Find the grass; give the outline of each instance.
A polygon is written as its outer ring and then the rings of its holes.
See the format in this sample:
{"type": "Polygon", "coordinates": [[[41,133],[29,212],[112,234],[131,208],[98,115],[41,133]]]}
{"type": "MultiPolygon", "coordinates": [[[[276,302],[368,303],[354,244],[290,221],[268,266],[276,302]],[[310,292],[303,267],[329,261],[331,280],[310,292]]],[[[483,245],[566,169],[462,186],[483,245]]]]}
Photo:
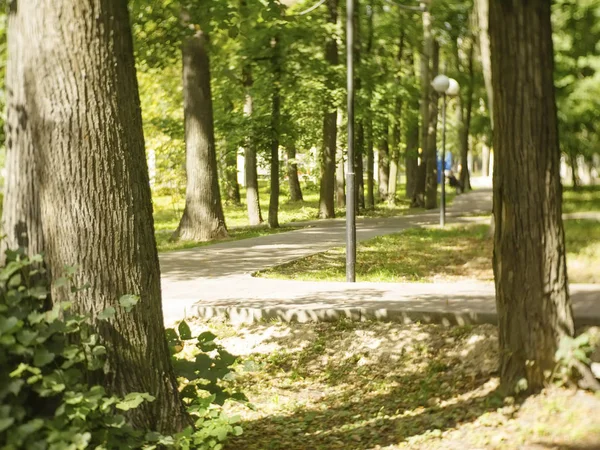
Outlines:
{"type": "Polygon", "coordinates": [[[235,403],[226,403],[226,413],[240,416],[244,433],[226,444],[227,449],[263,450],[398,449],[501,449],[599,448],[600,444],[600,423],[597,419],[600,397],[585,392],[553,387],[524,401],[513,398],[504,398],[497,394],[497,337],[495,327],[486,325],[448,328],[434,325],[339,321],[331,323],[304,324],[266,323],[236,327],[219,322],[197,322],[194,327],[211,330],[222,337],[221,342],[229,352],[241,355],[233,384],[247,395],[253,408],[235,403]]]}
{"type": "MultiPolygon", "coordinates": [[[[212,244],[216,241],[206,242],[189,241],[185,242],[171,242],[170,237],[178,225],[184,208],[184,198],[177,198],[170,196],[153,196],[154,216],[157,244],[159,251],[166,251],[212,244]]],[[[286,188],[282,184],[282,194],[280,198],[279,221],[282,225],[291,223],[317,219],[319,207],[319,194],[315,187],[304,185],[303,190],[304,202],[290,202],[286,188]]],[[[295,228],[271,229],[267,227],[249,227],[245,199],[245,189],[241,188],[242,203],[238,205],[229,203],[223,204],[226,223],[230,232],[230,240],[243,239],[291,230],[295,228]]],[[[389,217],[404,214],[409,210],[410,202],[404,198],[403,186],[399,186],[396,204],[378,203],[373,210],[366,210],[360,211],[359,215],[365,217],[389,217]]],[[[266,220],[269,201],[269,192],[267,180],[260,180],[259,185],[260,200],[264,219],[266,220]]],[[[346,208],[335,208],[336,217],[344,217],[346,208]]],[[[451,202],[455,195],[452,189],[447,194],[447,202],[451,202]]]]}
{"type": "MultiPolygon", "coordinates": [[[[358,245],[356,273],[359,281],[399,282],[432,282],[437,280],[456,281],[471,279],[494,281],[491,262],[493,242],[489,232],[489,225],[469,225],[442,229],[436,228],[423,228],[409,229],[402,233],[378,237],[358,245]]],[[[576,283],[600,283],[600,221],[590,220],[566,220],[565,227],[569,281],[576,283]]],[[[285,279],[343,281],[345,277],[345,254],[343,248],[336,248],[324,253],[318,254],[261,272],[259,276],[285,279]]]]}
{"type": "Polygon", "coordinates": [[[582,186],[575,190],[573,187],[565,187],[563,193],[563,213],[586,212],[591,211],[600,212],[600,185],[594,186],[582,186]]]}

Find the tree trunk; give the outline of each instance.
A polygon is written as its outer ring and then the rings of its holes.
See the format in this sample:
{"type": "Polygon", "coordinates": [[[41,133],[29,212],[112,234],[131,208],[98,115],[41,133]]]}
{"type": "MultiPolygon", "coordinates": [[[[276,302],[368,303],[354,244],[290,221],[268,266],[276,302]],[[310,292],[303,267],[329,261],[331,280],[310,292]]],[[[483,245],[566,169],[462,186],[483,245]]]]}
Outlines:
{"type": "Polygon", "coordinates": [[[415,191],[411,204],[414,207],[425,207],[425,202],[426,173],[427,159],[429,114],[430,92],[432,89],[430,85],[431,78],[429,65],[433,50],[433,39],[431,29],[432,25],[430,12],[427,8],[427,3],[421,1],[423,30],[423,49],[420,58],[420,73],[421,95],[420,107],[421,125],[421,152],[419,166],[417,172],[415,191]]]}
{"type": "Polygon", "coordinates": [[[560,174],[560,154],[557,127],[557,114],[553,81],[553,55],[550,2],[543,0],[490,0],[492,73],[494,82],[494,148],[503,151],[494,168],[494,207],[495,227],[493,260],[498,314],[502,389],[510,392],[524,379],[530,392],[543,388],[547,375],[555,366],[554,356],[561,336],[573,334],[573,320],[567,285],[560,174]]]}
{"type": "MultiPolygon", "coordinates": [[[[460,147],[461,166],[460,177],[460,182],[464,191],[471,190],[469,167],[469,144],[470,128],[472,113],[474,85],[474,69],[473,64],[474,44],[471,38],[467,52],[467,80],[464,98],[462,92],[458,99],[459,103],[457,110],[458,126],[458,135],[460,147]]],[[[457,62],[460,69],[460,56],[457,51],[457,62]]]]}
{"type": "MultiPolygon", "coordinates": [[[[425,204],[425,209],[432,209],[437,207],[437,192],[438,182],[437,159],[437,132],[438,110],[438,103],[439,95],[435,90],[430,89],[429,115],[428,128],[427,147],[423,150],[426,154],[426,171],[425,204]]],[[[439,60],[439,44],[434,41],[433,48],[431,74],[432,78],[436,76],[438,72],[439,60]]]]}
{"type": "Polygon", "coordinates": [[[388,197],[388,189],[390,170],[389,132],[389,122],[387,118],[385,120],[384,129],[378,148],[378,171],[379,175],[378,182],[378,186],[380,201],[386,201],[388,197]]]}
{"type": "MultiPolygon", "coordinates": [[[[252,138],[248,136],[246,140],[244,152],[246,192],[247,209],[249,223],[251,226],[260,225],[263,221],[261,213],[257,167],[257,158],[255,144],[252,138]]],[[[245,95],[244,114],[247,118],[251,118],[253,111],[253,99],[250,90],[253,84],[251,69],[248,65],[243,68],[243,83],[245,87],[245,95]]]]}
{"type": "Polygon", "coordinates": [[[366,208],[373,209],[375,205],[374,192],[374,147],[373,134],[372,121],[369,119],[367,122],[367,137],[366,141],[367,155],[367,187],[366,208]]]}
{"type": "Polygon", "coordinates": [[[232,145],[227,140],[226,145],[224,163],[226,200],[234,204],[239,205],[241,204],[240,188],[239,189],[237,166],[237,150],[236,146],[232,145]]]}
{"type": "Polygon", "coordinates": [[[487,177],[489,176],[490,156],[490,150],[489,146],[486,142],[482,142],[482,176],[487,177]]]}
{"type": "Polygon", "coordinates": [[[11,14],[23,14],[19,30],[11,29],[10,41],[26,38],[26,50],[8,57],[23,59],[25,96],[21,105],[32,132],[36,161],[45,255],[52,280],[65,276],[65,267],[75,265],[78,269],[73,280],[77,287],[89,282],[89,288],[73,292],[53,284],[51,291],[52,300],[72,300],[74,312],[96,316],[109,306],[116,307],[116,316],[106,322],[94,322],[107,350],[107,364],[102,381],[110,392],[121,395],[133,392],[147,392],[157,398],[153,403],[144,403],[129,416],[136,427],[169,433],[182,429],[188,422],[178,391],[178,384],[170,363],[170,355],[165,336],[161,300],[159,265],[154,234],[151,198],[129,16],[126,2],[119,0],[31,0],[20,2],[11,14]],[[118,299],[125,294],[139,295],[139,303],[127,314],[119,306],[118,299]]]}
{"type": "MultiPolygon", "coordinates": [[[[405,154],[406,176],[406,198],[411,199],[415,196],[417,178],[418,174],[418,151],[419,131],[418,118],[416,115],[408,120],[406,132],[406,150],[405,154]]],[[[408,110],[406,114],[410,114],[408,110]]]]}
{"type": "MultiPolygon", "coordinates": [[[[323,145],[321,159],[320,193],[319,208],[319,218],[335,218],[334,199],[336,162],[337,126],[337,108],[334,106],[332,97],[335,84],[331,74],[326,81],[327,88],[329,92],[325,104],[325,108],[323,124],[323,145]]],[[[332,68],[338,65],[338,50],[336,37],[332,35],[325,45],[325,57],[326,61],[332,68]]],[[[337,23],[338,11],[338,0],[327,0],[328,14],[328,22],[332,27],[337,23]]]]}
{"type": "MultiPolygon", "coordinates": [[[[397,95],[395,100],[394,111],[394,119],[392,131],[392,143],[390,159],[390,171],[388,189],[388,202],[391,204],[395,204],[396,200],[397,182],[399,172],[401,133],[400,131],[401,127],[402,100],[401,96],[397,95]]],[[[402,30],[399,42],[397,58],[398,67],[396,68],[398,75],[401,69],[402,61],[404,50],[404,41],[405,34],[402,30]]],[[[396,83],[400,84],[401,82],[399,74],[396,78],[396,83]]]]}
{"type": "Polygon", "coordinates": [[[26,103],[25,69],[31,50],[29,36],[22,32],[28,25],[30,18],[26,7],[13,2],[14,9],[9,11],[7,30],[8,39],[7,46],[9,56],[6,67],[6,118],[5,125],[6,147],[4,198],[0,234],[5,236],[0,242],[0,262],[4,263],[6,249],[22,248],[29,257],[39,253],[45,248],[41,224],[39,197],[39,184],[36,172],[35,146],[34,145],[29,114],[26,103]]]}
{"type": "Polygon", "coordinates": [[[290,201],[295,202],[302,201],[303,197],[299,180],[298,173],[298,169],[296,159],[296,150],[295,143],[291,143],[286,147],[287,159],[287,169],[288,179],[290,194],[290,201]]]}
{"type": "Polygon", "coordinates": [[[185,208],[178,228],[174,236],[182,240],[205,241],[227,237],[227,231],[220,197],[215,145],[209,59],[206,47],[206,37],[201,31],[189,38],[183,43],[183,81],[187,187],[185,208]]]}
{"type": "Polygon", "coordinates": [[[493,115],[494,107],[494,96],[492,84],[492,76],[490,44],[489,13],[489,4],[490,0],[475,0],[475,7],[477,14],[477,18],[479,45],[483,75],[487,96],[487,104],[490,114],[490,118],[492,129],[494,128],[494,119],[493,115]]]}
{"type": "Polygon", "coordinates": [[[571,174],[573,189],[578,190],[580,186],[580,181],[578,175],[578,169],[577,156],[575,152],[570,150],[568,154],[571,168],[571,174]]]}
{"type": "Polygon", "coordinates": [[[346,206],[345,189],[345,170],[344,165],[345,165],[343,149],[340,147],[337,152],[336,175],[335,184],[336,200],[336,204],[338,208],[342,208],[346,206]]]}
{"type": "Polygon", "coordinates": [[[273,86],[272,101],[271,124],[271,160],[270,183],[270,197],[268,219],[269,228],[279,228],[278,216],[280,187],[279,178],[279,143],[281,104],[280,86],[281,84],[281,72],[280,43],[277,36],[271,40],[272,54],[271,62],[273,73],[273,86]]]}
{"type": "Polygon", "coordinates": [[[357,155],[356,164],[357,184],[357,206],[358,204],[357,212],[365,208],[364,176],[363,155],[364,154],[365,142],[364,128],[363,121],[359,120],[358,122],[356,143],[357,155]]]}

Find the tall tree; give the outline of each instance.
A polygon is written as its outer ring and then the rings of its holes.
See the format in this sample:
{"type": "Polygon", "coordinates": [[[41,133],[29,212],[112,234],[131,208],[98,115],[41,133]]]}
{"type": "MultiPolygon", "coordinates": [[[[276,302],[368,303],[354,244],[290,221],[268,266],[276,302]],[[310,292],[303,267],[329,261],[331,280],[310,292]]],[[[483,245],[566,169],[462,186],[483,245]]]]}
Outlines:
{"type": "MultiPolygon", "coordinates": [[[[394,204],[396,200],[397,181],[398,181],[400,158],[401,150],[400,146],[401,142],[401,125],[402,103],[402,96],[398,93],[395,98],[394,111],[394,117],[392,133],[392,145],[390,159],[390,171],[388,185],[388,202],[394,204]]],[[[400,75],[400,69],[402,66],[402,62],[404,50],[405,38],[405,32],[402,30],[399,42],[397,57],[397,62],[398,66],[397,71],[396,81],[399,86],[401,82],[400,75]]]]}
{"type": "Polygon", "coordinates": [[[215,148],[214,127],[209,58],[207,50],[207,39],[204,33],[199,31],[194,36],[187,38],[183,45],[183,80],[187,186],[185,209],[174,237],[184,240],[204,241],[226,237],[227,233],[220,195],[215,148]]]}
{"type": "Polygon", "coordinates": [[[474,67],[474,44],[473,39],[468,38],[466,53],[466,68],[464,68],[461,59],[459,44],[456,45],[456,56],[458,72],[461,73],[461,80],[465,85],[458,97],[457,113],[458,133],[458,139],[460,147],[460,159],[461,163],[460,180],[462,186],[464,190],[470,190],[471,188],[468,164],[469,140],[472,115],[474,87],[475,80],[474,67]]]}
{"type": "Polygon", "coordinates": [[[385,116],[384,120],[382,133],[378,147],[378,169],[379,171],[378,186],[380,201],[386,201],[388,197],[388,188],[390,172],[390,150],[389,145],[390,141],[389,130],[389,118],[385,116]]]}
{"type": "Polygon", "coordinates": [[[31,46],[28,35],[22,31],[28,26],[31,18],[27,16],[27,8],[13,1],[9,10],[7,31],[8,37],[8,57],[6,71],[6,119],[5,126],[6,148],[4,200],[3,204],[1,230],[5,236],[0,242],[0,260],[4,259],[4,249],[23,248],[28,255],[40,254],[44,247],[39,198],[39,186],[37,182],[35,159],[35,147],[27,105],[25,76],[27,63],[31,46]]]}
{"type": "MultiPolygon", "coordinates": [[[[437,135],[438,105],[439,95],[433,88],[428,88],[430,94],[429,107],[429,115],[427,135],[426,146],[423,151],[426,155],[426,161],[425,165],[426,169],[425,204],[425,209],[431,209],[436,208],[437,204],[438,170],[437,172],[437,135]]],[[[433,44],[431,62],[431,79],[437,75],[439,67],[439,46],[438,42],[434,40],[433,44]]]]}
{"type": "Polygon", "coordinates": [[[280,185],[279,180],[279,145],[281,106],[281,75],[282,71],[281,62],[281,45],[279,37],[275,36],[271,41],[271,50],[272,48],[271,62],[273,74],[273,86],[271,116],[271,137],[270,148],[271,152],[270,157],[271,166],[270,175],[270,197],[268,217],[268,223],[270,228],[278,228],[279,224],[278,220],[279,200],[280,185]]]}
{"type": "Polygon", "coordinates": [[[53,281],[65,275],[65,267],[76,265],[75,283],[80,286],[89,283],[89,288],[72,293],[58,283],[52,283],[51,296],[54,301],[70,298],[75,312],[96,315],[110,306],[117,306],[120,297],[127,294],[139,295],[139,303],[128,314],[117,308],[115,316],[96,330],[104,340],[108,356],[103,383],[110,392],[122,395],[131,392],[148,392],[157,398],[155,402],[142,404],[130,418],[136,426],[168,432],[181,429],[188,422],[179,395],[165,336],[161,304],[160,275],[153,225],[152,209],[129,17],[126,2],[118,0],[31,0],[12,2],[9,15],[17,18],[19,27],[11,27],[10,42],[21,42],[20,50],[8,56],[23,66],[22,80],[8,79],[9,85],[22,83],[21,115],[31,129],[31,143],[35,157],[35,178],[28,183],[36,183],[40,204],[39,222],[43,231],[46,260],[53,281]]]}
{"type": "MultiPolygon", "coordinates": [[[[411,95],[408,99],[404,114],[406,135],[405,136],[406,147],[405,156],[406,184],[406,198],[411,199],[415,198],[416,194],[418,171],[419,167],[418,165],[419,155],[418,151],[419,143],[419,99],[417,95],[411,95]]],[[[413,50],[408,53],[408,62],[411,69],[410,75],[414,74],[412,78],[416,81],[418,77],[414,70],[414,61],[413,50]]]]}
{"type": "MultiPolygon", "coordinates": [[[[373,125],[373,120],[371,108],[373,91],[370,83],[366,88],[366,104],[365,111],[366,111],[365,126],[367,163],[367,195],[365,201],[366,208],[371,209],[375,208],[374,167],[374,148],[373,125]]],[[[373,52],[374,30],[374,12],[373,8],[370,4],[367,8],[367,30],[366,53],[366,58],[371,58],[373,52]]]]}
{"type": "MultiPolygon", "coordinates": [[[[336,157],[337,127],[337,109],[334,104],[332,96],[333,90],[335,86],[333,79],[333,75],[329,75],[326,84],[327,84],[328,96],[325,105],[323,124],[323,142],[321,156],[320,194],[319,207],[319,217],[324,218],[335,218],[334,200],[336,157]]],[[[338,65],[339,58],[337,41],[335,35],[331,35],[325,45],[325,59],[332,69],[338,65]]],[[[338,15],[338,0],[327,0],[328,17],[327,22],[333,26],[337,23],[338,15]]]]}
{"type": "Polygon", "coordinates": [[[573,333],[573,320],[567,285],[560,174],[560,154],[557,127],[557,113],[553,80],[553,51],[550,4],[547,0],[490,0],[490,23],[491,53],[494,105],[494,148],[501,150],[501,156],[496,159],[494,174],[494,207],[495,227],[493,260],[498,314],[502,387],[510,391],[522,380],[526,380],[528,389],[534,391],[543,388],[546,375],[555,365],[554,357],[560,338],[573,333]]]}

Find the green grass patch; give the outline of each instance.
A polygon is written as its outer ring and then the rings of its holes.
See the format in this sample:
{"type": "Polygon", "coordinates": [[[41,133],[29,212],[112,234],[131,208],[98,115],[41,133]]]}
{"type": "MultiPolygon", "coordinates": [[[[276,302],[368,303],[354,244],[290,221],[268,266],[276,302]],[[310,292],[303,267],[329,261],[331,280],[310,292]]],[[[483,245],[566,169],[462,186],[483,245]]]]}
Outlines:
{"type": "MultiPolygon", "coordinates": [[[[437,280],[452,281],[471,279],[494,281],[491,261],[493,246],[488,224],[438,228],[414,228],[401,233],[378,237],[360,244],[357,250],[357,261],[356,272],[357,280],[376,282],[432,282],[437,280]]],[[[576,283],[600,283],[600,275],[597,269],[600,265],[600,221],[590,220],[566,220],[565,227],[569,281],[576,283]]],[[[345,277],[345,248],[336,248],[324,253],[318,254],[267,270],[258,274],[263,277],[302,280],[344,281],[345,277]]]]}
{"type": "Polygon", "coordinates": [[[594,186],[582,186],[577,189],[570,187],[565,187],[563,193],[563,213],[586,212],[594,211],[596,212],[600,212],[600,185],[594,186]]]}

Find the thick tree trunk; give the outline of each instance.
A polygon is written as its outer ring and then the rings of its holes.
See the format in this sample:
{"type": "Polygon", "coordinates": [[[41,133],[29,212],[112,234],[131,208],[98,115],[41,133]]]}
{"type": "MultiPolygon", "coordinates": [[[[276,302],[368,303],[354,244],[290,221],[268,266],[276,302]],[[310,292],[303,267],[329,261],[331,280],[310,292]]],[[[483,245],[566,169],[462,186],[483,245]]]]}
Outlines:
{"type": "MultiPolygon", "coordinates": [[[[247,210],[249,223],[251,226],[260,225],[263,221],[261,213],[258,179],[257,168],[257,158],[255,144],[251,137],[246,137],[246,141],[244,151],[246,194],[247,210]]],[[[250,90],[253,84],[250,66],[245,66],[243,70],[243,81],[245,89],[245,95],[244,114],[247,118],[251,118],[253,111],[253,99],[250,90]]]]}
{"type": "Polygon", "coordinates": [[[23,58],[25,95],[21,110],[31,127],[36,161],[44,245],[49,272],[54,280],[65,275],[65,267],[76,265],[75,286],[89,283],[89,288],[73,292],[53,284],[51,291],[52,300],[72,300],[74,312],[96,315],[109,306],[116,307],[115,318],[97,324],[97,330],[107,349],[107,364],[102,381],[110,392],[122,395],[131,392],[147,392],[157,398],[154,402],[142,404],[130,417],[135,426],[171,433],[189,423],[179,398],[178,384],[172,369],[164,330],[161,300],[159,265],[154,235],[151,199],[129,17],[126,2],[119,0],[28,0],[15,3],[11,14],[23,14],[20,30],[12,29],[9,41],[26,38],[27,47],[22,53],[12,54],[10,58],[23,58]],[[118,299],[125,294],[139,295],[139,303],[128,314],[119,307],[118,299]]]}
{"type": "MultiPolygon", "coordinates": [[[[438,182],[437,159],[437,132],[438,110],[438,104],[439,94],[434,90],[430,88],[429,116],[428,127],[427,146],[424,150],[426,153],[426,175],[425,198],[425,209],[432,209],[437,207],[437,194],[438,182]]],[[[434,41],[433,47],[431,73],[432,78],[436,76],[438,72],[439,60],[439,44],[434,41]]]]}
{"type": "MultiPolygon", "coordinates": [[[[331,75],[326,82],[329,93],[326,101],[323,124],[323,145],[321,157],[320,193],[319,208],[319,218],[335,218],[334,200],[336,161],[337,127],[337,110],[333,103],[332,92],[336,88],[331,75]]],[[[332,67],[337,66],[339,60],[337,42],[335,36],[331,36],[325,46],[325,58],[327,63],[332,67]]],[[[328,14],[328,23],[332,26],[337,23],[338,11],[338,0],[327,0],[328,14]]]]}
{"type": "Polygon", "coordinates": [[[378,188],[380,199],[380,201],[386,201],[388,197],[388,189],[390,170],[390,160],[389,137],[389,122],[387,118],[385,120],[384,128],[378,148],[378,188]]]}
{"type": "MultiPolygon", "coordinates": [[[[470,38],[469,47],[466,54],[467,62],[467,71],[466,76],[467,82],[464,91],[464,96],[462,91],[458,98],[459,102],[457,110],[458,134],[458,138],[460,146],[461,170],[459,175],[461,184],[464,191],[471,190],[469,167],[469,145],[470,129],[472,113],[474,86],[474,69],[473,65],[474,47],[474,42],[470,38]]],[[[457,64],[460,70],[461,66],[460,61],[460,55],[457,50],[457,64]]]]}
{"type": "Polygon", "coordinates": [[[286,148],[287,160],[287,171],[290,194],[290,201],[295,202],[302,201],[303,197],[299,180],[298,173],[298,169],[296,159],[296,148],[294,143],[290,143],[286,148]]]}
{"type": "Polygon", "coordinates": [[[178,228],[174,236],[182,240],[205,241],[227,237],[227,233],[220,195],[216,157],[209,59],[206,47],[206,37],[201,31],[189,38],[183,43],[183,82],[186,155],[186,172],[187,180],[185,209],[178,228]]]}
{"type": "Polygon", "coordinates": [[[494,206],[495,228],[493,257],[498,315],[501,368],[501,384],[505,391],[511,391],[524,379],[530,391],[542,389],[547,375],[555,366],[554,356],[561,336],[573,334],[573,318],[568,292],[563,225],[561,215],[562,204],[560,174],[560,154],[557,129],[557,116],[553,80],[553,55],[550,2],[543,0],[491,0],[490,9],[492,69],[494,84],[494,147],[502,152],[494,167],[494,206]]]}
{"type": "Polygon", "coordinates": [[[272,50],[272,56],[271,61],[273,73],[273,87],[272,100],[271,123],[271,157],[270,186],[270,197],[268,219],[269,228],[279,228],[278,216],[280,188],[279,175],[279,135],[280,131],[281,97],[280,91],[281,79],[281,73],[280,44],[279,40],[276,36],[271,42],[272,50]]]}
{"type": "Polygon", "coordinates": [[[0,235],[4,235],[4,239],[0,240],[0,262],[4,262],[6,249],[23,248],[26,254],[30,256],[40,253],[45,248],[41,224],[39,197],[39,183],[36,174],[36,158],[29,114],[26,103],[25,69],[31,54],[30,38],[22,31],[29,25],[28,8],[13,2],[14,10],[10,10],[8,15],[7,42],[9,55],[6,68],[6,119],[5,126],[6,148],[4,197],[0,235]]]}

